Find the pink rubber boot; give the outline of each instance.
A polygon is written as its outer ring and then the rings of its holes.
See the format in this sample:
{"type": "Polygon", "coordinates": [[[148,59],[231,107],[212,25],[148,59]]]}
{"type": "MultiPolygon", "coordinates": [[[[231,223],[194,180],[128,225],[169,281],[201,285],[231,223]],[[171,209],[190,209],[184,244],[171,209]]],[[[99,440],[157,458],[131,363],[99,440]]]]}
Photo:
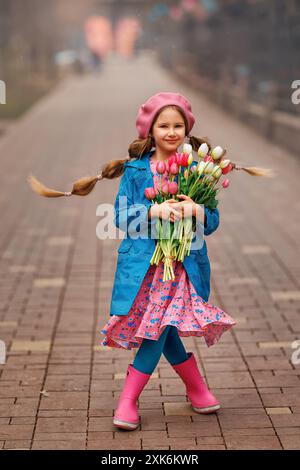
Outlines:
{"type": "Polygon", "coordinates": [[[129,430],[134,430],[138,427],[140,423],[136,401],[149,380],[152,374],[146,374],[141,372],[134,368],[132,364],[130,364],[127,369],[127,373],[122,393],[121,393],[116,411],[114,416],[113,423],[119,428],[129,430]]]}
{"type": "Polygon", "coordinates": [[[176,372],[181,378],[185,384],[187,396],[191,402],[193,410],[199,413],[207,414],[214,412],[220,408],[220,404],[209,390],[202,377],[198,368],[194,354],[192,352],[188,352],[188,359],[182,363],[172,366],[176,372]]]}

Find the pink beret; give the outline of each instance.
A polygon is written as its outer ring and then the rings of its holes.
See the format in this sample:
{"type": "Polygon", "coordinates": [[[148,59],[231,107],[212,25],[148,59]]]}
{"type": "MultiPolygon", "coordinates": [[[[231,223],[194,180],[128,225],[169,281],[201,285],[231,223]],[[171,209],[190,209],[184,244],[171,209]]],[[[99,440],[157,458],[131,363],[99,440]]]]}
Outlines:
{"type": "Polygon", "coordinates": [[[176,105],[180,107],[184,113],[187,119],[188,125],[188,133],[190,132],[194,124],[195,120],[194,116],[192,112],[190,103],[188,101],[184,96],[177,93],[166,92],[162,92],[154,95],[149,98],[139,109],[136,121],[136,125],[138,132],[139,138],[146,138],[148,135],[154,118],[157,112],[163,107],[167,105],[176,105]]]}

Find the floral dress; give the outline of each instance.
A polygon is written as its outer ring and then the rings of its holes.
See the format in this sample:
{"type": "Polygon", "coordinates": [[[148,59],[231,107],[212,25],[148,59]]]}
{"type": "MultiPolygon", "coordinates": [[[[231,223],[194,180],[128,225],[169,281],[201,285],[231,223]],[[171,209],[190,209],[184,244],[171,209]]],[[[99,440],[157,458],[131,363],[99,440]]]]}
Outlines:
{"type": "MultiPolygon", "coordinates": [[[[180,336],[184,337],[191,336],[203,336],[208,347],[216,343],[224,332],[237,323],[231,317],[218,307],[206,302],[198,295],[187,274],[182,262],[176,260],[173,265],[175,280],[163,281],[163,273],[164,269],[162,261],[158,265],[150,265],[128,314],[124,316],[113,315],[100,332],[106,336],[100,344],[104,346],[129,349],[138,348],[144,338],[158,340],[167,325],[172,325],[176,327],[180,336]]],[[[160,176],[156,171],[156,162],[150,156],[150,164],[155,188],[160,188],[160,176]]],[[[163,175],[163,182],[168,180],[168,175],[166,171],[163,175]]]]}

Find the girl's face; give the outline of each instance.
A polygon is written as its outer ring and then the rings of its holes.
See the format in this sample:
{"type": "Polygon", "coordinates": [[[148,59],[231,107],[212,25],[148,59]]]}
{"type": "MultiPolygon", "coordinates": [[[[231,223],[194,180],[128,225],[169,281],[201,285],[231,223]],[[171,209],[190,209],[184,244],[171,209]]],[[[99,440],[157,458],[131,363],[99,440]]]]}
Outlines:
{"type": "Polygon", "coordinates": [[[166,108],[160,113],[153,126],[152,131],[152,135],[155,141],[155,146],[164,152],[168,153],[172,153],[177,150],[180,145],[184,143],[185,133],[185,124],[183,118],[177,109],[170,108],[166,108]]]}

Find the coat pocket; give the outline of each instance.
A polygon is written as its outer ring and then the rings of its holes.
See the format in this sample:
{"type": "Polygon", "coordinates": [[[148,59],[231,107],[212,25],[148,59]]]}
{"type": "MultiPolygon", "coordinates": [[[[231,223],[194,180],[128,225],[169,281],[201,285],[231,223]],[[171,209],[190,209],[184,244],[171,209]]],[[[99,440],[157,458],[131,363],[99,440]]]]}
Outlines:
{"type": "Polygon", "coordinates": [[[117,251],[119,252],[117,253],[125,253],[129,251],[132,245],[133,241],[129,238],[124,238],[121,243],[117,251]]]}

